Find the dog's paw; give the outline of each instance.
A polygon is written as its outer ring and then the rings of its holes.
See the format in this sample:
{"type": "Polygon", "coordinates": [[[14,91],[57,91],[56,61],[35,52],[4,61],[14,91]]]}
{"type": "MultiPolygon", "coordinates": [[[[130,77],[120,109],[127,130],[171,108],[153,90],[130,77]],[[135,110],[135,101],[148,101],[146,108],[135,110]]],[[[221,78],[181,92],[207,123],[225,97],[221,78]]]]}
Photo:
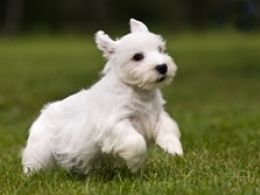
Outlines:
{"type": "Polygon", "coordinates": [[[183,152],[182,145],[180,141],[177,137],[170,137],[172,138],[168,138],[163,141],[162,140],[158,143],[157,143],[163,150],[172,155],[176,155],[183,156],[183,152]]]}

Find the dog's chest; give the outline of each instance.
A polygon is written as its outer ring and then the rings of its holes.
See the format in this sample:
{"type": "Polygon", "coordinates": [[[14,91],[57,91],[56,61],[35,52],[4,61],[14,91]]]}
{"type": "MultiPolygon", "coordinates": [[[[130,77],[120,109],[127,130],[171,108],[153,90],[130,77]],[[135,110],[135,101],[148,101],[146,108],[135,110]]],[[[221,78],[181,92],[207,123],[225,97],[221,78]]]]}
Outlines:
{"type": "Polygon", "coordinates": [[[132,109],[131,120],[132,124],[136,130],[140,133],[148,140],[152,140],[154,136],[154,132],[158,118],[159,113],[161,108],[157,102],[155,101],[157,100],[153,100],[148,102],[144,101],[138,101],[133,103],[132,105],[132,109]]]}

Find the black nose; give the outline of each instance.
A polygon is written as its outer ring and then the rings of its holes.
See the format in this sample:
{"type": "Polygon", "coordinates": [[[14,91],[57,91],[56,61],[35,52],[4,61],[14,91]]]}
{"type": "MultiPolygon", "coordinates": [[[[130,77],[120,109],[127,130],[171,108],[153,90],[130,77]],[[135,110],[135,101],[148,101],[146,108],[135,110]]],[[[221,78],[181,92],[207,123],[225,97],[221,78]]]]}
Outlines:
{"type": "Polygon", "coordinates": [[[161,74],[166,74],[168,69],[168,68],[166,64],[160,64],[162,65],[158,65],[154,68],[161,74]]]}

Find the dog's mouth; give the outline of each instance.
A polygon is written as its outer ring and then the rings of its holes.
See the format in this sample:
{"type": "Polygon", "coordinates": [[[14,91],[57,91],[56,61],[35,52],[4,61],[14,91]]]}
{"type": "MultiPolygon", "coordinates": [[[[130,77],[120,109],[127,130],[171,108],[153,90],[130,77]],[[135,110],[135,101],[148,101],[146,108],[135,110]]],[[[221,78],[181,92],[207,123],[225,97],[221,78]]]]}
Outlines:
{"type": "Polygon", "coordinates": [[[161,76],[156,80],[157,83],[162,82],[168,77],[165,75],[161,76]]]}

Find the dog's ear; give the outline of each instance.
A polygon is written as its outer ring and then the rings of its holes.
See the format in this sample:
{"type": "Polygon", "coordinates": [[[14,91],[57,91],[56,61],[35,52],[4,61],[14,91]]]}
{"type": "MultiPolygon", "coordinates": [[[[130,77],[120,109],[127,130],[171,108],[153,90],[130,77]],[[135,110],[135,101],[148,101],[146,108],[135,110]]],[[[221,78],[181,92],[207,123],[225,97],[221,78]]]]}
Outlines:
{"type": "Polygon", "coordinates": [[[104,57],[108,58],[113,54],[114,54],[116,47],[116,41],[114,41],[106,34],[102,31],[98,31],[95,35],[95,39],[98,49],[99,49],[104,52],[103,53],[104,57]]]}
{"type": "Polygon", "coordinates": [[[149,32],[149,31],[146,25],[143,23],[132,18],[130,20],[130,29],[132,33],[139,32],[149,32]]]}

